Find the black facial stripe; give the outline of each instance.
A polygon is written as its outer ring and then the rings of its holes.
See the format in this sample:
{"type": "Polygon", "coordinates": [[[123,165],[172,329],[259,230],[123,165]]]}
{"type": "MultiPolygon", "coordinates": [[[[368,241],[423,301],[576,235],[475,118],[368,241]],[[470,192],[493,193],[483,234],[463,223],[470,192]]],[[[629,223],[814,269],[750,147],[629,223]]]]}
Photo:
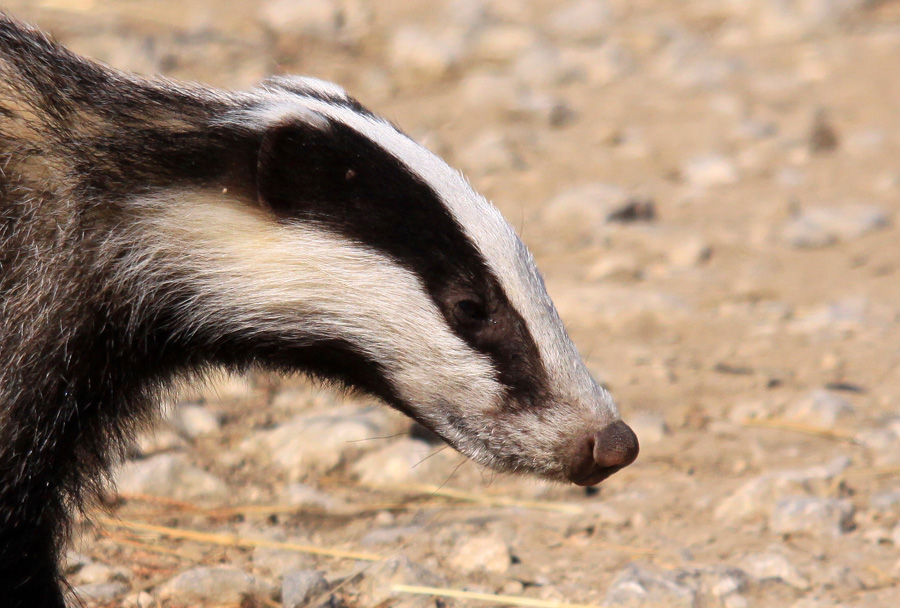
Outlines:
{"type": "MultiPolygon", "coordinates": [[[[427,290],[456,334],[474,349],[488,356],[498,372],[499,380],[521,402],[539,401],[548,392],[546,376],[537,347],[521,315],[514,309],[487,263],[435,191],[388,151],[350,127],[334,120],[325,130],[300,122],[275,127],[265,138],[260,155],[258,186],[261,198],[283,222],[314,223],[341,236],[382,252],[421,278],[427,290]],[[459,296],[470,292],[487,299],[491,309],[491,321],[480,327],[467,327],[458,323],[452,307],[459,296]]],[[[394,314],[405,314],[400,306],[394,314]]]]}

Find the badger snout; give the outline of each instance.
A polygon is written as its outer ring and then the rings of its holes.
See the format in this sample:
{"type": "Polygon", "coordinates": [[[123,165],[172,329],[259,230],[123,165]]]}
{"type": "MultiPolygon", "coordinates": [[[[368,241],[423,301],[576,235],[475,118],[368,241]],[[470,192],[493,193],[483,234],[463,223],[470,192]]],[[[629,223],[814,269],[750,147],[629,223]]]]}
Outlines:
{"type": "Polygon", "coordinates": [[[576,457],[577,465],[572,469],[570,480],[577,485],[586,486],[591,486],[599,483],[621,469],[634,462],[639,452],[639,443],[637,437],[631,428],[621,420],[613,423],[598,431],[588,435],[583,441],[582,446],[576,457]]]}

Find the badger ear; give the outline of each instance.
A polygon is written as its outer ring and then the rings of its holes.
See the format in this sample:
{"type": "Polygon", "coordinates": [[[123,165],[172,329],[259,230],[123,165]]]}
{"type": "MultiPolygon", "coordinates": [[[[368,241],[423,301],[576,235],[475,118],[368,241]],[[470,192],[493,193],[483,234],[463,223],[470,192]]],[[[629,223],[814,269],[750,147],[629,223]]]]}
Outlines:
{"type": "Polygon", "coordinates": [[[257,159],[256,176],[257,197],[262,206],[273,211],[276,216],[288,218],[302,216],[329,200],[333,201],[341,196],[348,186],[348,171],[352,174],[351,161],[348,152],[335,137],[329,123],[323,118],[313,121],[290,119],[267,127],[261,142],[257,159]]]}

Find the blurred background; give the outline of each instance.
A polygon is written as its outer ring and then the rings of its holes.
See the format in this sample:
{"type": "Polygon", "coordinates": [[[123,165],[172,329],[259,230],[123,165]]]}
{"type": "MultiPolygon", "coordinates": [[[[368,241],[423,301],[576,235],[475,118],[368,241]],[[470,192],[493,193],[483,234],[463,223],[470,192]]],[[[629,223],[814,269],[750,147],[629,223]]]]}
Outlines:
{"type": "Polygon", "coordinates": [[[75,50],[119,68],[234,88],[249,88],[268,74],[296,73],[332,80],[460,168],[505,214],[533,250],[567,326],[595,375],[609,387],[643,443],[639,461],[591,491],[493,475],[433,441],[400,416],[359,398],[342,398],[295,378],[218,378],[171,401],[164,423],[141,437],[107,500],[116,520],[98,511],[81,528],[66,570],[88,606],[464,606],[502,603],[407,593],[392,585],[401,584],[600,606],[879,608],[900,605],[900,230],[900,2],[885,0],[442,0],[433,2],[340,0],[7,0],[10,12],[41,27],[75,50]],[[356,552],[349,558],[304,553],[297,544],[356,552]]]}

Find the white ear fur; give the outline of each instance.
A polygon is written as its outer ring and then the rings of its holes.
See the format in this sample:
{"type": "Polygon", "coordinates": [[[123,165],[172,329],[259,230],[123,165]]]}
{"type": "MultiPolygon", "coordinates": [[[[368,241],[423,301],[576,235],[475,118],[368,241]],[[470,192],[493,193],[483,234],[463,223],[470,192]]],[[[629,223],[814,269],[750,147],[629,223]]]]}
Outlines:
{"type": "Polygon", "coordinates": [[[316,95],[331,98],[349,100],[350,98],[346,91],[339,85],[331,82],[312,77],[290,76],[278,76],[269,78],[262,82],[262,86],[267,89],[274,89],[286,91],[302,95],[316,95]]]}

